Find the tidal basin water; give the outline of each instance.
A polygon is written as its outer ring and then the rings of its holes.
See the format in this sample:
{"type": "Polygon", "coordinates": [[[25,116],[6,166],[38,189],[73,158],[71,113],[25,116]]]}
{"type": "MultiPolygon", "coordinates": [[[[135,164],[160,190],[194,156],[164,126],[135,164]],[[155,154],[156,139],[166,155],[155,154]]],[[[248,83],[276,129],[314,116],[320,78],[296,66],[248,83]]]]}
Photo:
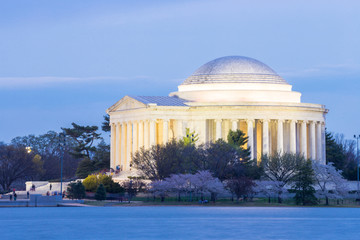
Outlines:
{"type": "Polygon", "coordinates": [[[223,207],[112,207],[58,208],[0,208],[0,239],[131,239],[293,239],[304,239],[308,240],[315,239],[360,239],[360,208],[301,208],[223,207]]]}

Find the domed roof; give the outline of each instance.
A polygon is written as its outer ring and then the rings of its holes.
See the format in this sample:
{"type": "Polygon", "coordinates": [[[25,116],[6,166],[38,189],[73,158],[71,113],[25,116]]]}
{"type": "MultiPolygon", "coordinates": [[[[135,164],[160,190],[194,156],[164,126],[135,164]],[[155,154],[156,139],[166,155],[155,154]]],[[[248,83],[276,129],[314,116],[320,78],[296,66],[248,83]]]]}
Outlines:
{"type": "Polygon", "coordinates": [[[241,56],[228,56],[215,59],[205,64],[199,68],[188,78],[184,81],[183,85],[194,84],[229,83],[258,83],[281,84],[287,84],[287,82],[283,79],[273,70],[268,66],[261,62],[255,59],[247,57],[241,56]]]}

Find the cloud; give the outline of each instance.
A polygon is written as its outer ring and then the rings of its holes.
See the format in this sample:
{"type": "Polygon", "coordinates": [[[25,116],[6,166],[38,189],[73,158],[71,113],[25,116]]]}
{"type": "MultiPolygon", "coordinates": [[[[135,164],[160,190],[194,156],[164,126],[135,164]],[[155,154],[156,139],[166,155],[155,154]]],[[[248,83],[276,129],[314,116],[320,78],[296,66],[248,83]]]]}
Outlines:
{"type": "Polygon", "coordinates": [[[283,71],[279,73],[281,76],[288,77],[319,77],[334,76],[338,76],[359,75],[360,73],[360,64],[346,63],[341,63],[339,64],[325,64],[299,70],[289,70],[283,71]]]}
{"type": "Polygon", "coordinates": [[[0,88],[7,88],[30,87],[43,87],[61,83],[62,84],[84,83],[85,82],[115,81],[124,81],[122,82],[131,81],[137,79],[149,79],[149,77],[147,76],[120,77],[110,77],[106,76],[102,77],[67,77],[45,76],[38,77],[0,77],[0,88]]]}

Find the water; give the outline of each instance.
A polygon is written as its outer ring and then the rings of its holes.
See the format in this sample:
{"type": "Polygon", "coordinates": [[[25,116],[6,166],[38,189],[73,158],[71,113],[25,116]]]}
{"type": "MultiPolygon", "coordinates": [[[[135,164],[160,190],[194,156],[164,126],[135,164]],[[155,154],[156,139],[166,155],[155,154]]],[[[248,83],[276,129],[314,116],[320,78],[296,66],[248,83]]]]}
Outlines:
{"type": "Polygon", "coordinates": [[[360,208],[290,208],[214,207],[95,207],[93,208],[0,208],[0,239],[137,239],[289,239],[293,240],[298,239],[360,239],[360,208]]]}

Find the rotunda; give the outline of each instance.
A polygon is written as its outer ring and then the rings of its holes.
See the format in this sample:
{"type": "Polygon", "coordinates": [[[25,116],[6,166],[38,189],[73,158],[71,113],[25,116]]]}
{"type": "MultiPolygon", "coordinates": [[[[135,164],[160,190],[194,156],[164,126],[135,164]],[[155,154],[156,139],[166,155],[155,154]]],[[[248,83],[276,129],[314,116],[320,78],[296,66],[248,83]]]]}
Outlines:
{"type": "Polygon", "coordinates": [[[111,133],[111,168],[126,171],[130,169],[131,153],[135,152],[142,147],[148,148],[154,144],[162,144],[173,138],[182,138],[187,128],[199,134],[198,144],[206,143],[221,138],[225,140],[229,130],[241,129],[248,137],[248,146],[251,150],[251,158],[260,159],[262,155],[282,152],[301,153],[306,157],[325,163],[325,116],[328,111],[322,104],[301,103],[301,93],[292,91],[292,86],[267,65],[252,58],[240,56],[229,56],[215,59],[201,66],[178,87],[178,91],[171,93],[167,96],[125,96],[106,111],[110,115],[111,133]]]}

